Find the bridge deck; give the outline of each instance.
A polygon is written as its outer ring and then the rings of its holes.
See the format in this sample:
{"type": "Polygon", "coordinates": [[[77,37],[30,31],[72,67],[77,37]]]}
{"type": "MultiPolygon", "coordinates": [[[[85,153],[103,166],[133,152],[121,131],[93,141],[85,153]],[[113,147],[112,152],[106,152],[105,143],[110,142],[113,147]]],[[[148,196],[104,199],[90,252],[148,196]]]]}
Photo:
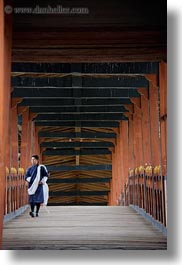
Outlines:
{"type": "Polygon", "coordinates": [[[147,249],[151,250],[167,248],[167,241],[166,237],[132,209],[129,207],[117,206],[119,207],[95,206],[64,206],[54,207],[41,208],[39,217],[31,218],[26,210],[25,213],[4,225],[3,234],[3,249],[37,249],[57,249],[61,250],[68,249],[128,249],[147,249]]]}

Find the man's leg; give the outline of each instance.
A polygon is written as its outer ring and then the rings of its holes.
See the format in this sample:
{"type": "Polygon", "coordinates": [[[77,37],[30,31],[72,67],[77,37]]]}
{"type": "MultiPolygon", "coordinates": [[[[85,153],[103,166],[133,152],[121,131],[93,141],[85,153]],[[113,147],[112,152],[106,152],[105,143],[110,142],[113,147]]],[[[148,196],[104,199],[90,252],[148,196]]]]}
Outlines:
{"type": "Polygon", "coordinates": [[[38,215],[40,207],[40,203],[37,203],[36,206],[36,215],[38,218],[38,215]]]}
{"type": "Polygon", "coordinates": [[[35,204],[33,203],[30,204],[31,210],[31,212],[29,213],[31,217],[34,217],[34,212],[35,204]]]}

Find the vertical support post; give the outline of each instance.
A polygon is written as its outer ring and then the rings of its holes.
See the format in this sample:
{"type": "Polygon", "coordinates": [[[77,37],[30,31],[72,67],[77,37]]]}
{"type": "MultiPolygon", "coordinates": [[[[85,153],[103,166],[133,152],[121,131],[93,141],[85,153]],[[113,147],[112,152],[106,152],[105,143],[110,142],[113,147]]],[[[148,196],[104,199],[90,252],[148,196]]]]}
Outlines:
{"type": "Polygon", "coordinates": [[[120,158],[121,176],[121,190],[123,190],[126,185],[128,178],[128,121],[122,120],[120,123],[120,133],[119,137],[120,149],[120,158]]]}
{"type": "Polygon", "coordinates": [[[130,173],[128,171],[128,205],[132,204],[131,203],[130,198],[130,173]]]}
{"type": "Polygon", "coordinates": [[[27,167],[28,159],[28,146],[27,148],[28,143],[28,139],[29,135],[28,136],[29,130],[29,108],[25,107],[23,111],[19,112],[22,113],[22,128],[21,145],[20,164],[23,169],[24,167],[24,171],[27,167]]]}
{"type": "MultiPolygon", "coordinates": [[[[34,118],[38,115],[35,113],[31,113],[30,111],[29,116],[29,131],[28,146],[29,146],[28,159],[27,163],[29,164],[30,159],[31,157],[35,152],[35,124],[33,120],[33,118],[34,118]]],[[[42,161],[42,155],[40,158],[40,161],[42,161]]]]}
{"type": "Polygon", "coordinates": [[[134,158],[133,143],[133,114],[131,113],[127,113],[124,115],[128,117],[128,167],[131,169],[133,169],[134,165],[134,158]]]}
{"type": "Polygon", "coordinates": [[[39,155],[40,157],[40,149],[39,140],[39,136],[38,136],[40,128],[36,126],[35,127],[35,153],[39,155]]]}
{"type": "Polygon", "coordinates": [[[146,75],[146,76],[149,81],[149,99],[150,113],[151,133],[151,149],[152,153],[151,154],[152,162],[152,166],[155,166],[160,165],[160,147],[159,128],[159,92],[157,75],[146,75]]]}
{"type": "Polygon", "coordinates": [[[18,161],[18,120],[17,105],[16,103],[12,102],[11,115],[11,167],[18,169],[19,164],[18,161]]]}
{"type": "Polygon", "coordinates": [[[134,104],[133,122],[134,124],[133,128],[134,132],[134,159],[135,163],[134,167],[138,167],[143,164],[143,148],[142,135],[142,131],[141,114],[141,101],[140,97],[136,98],[132,98],[130,99],[134,104]]]}
{"type": "Polygon", "coordinates": [[[163,62],[160,63],[159,72],[159,78],[160,96],[160,120],[161,138],[161,147],[162,173],[163,176],[166,176],[166,172],[167,156],[167,64],[163,62]]]}
{"type": "Polygon", "coordinates": [[[12,40],[11,42],[12,36],[12,15],[4,13],[4,1],[0,0],[0,250],[2,247],[2,237],[3,219],[4,211],[5,191],[5,187],[6,183],[5,179],[6,175],[5,167],[7,166],[9,167],[10,154],[9,145],[10,147],[9,141],[10,143],[9,134],[9,127],[10,105],[10,88],[11,74],[10,76],[11,68],[11,46],[12,40]]]}
{"type": "Polygon", "coordinates": [[[115,160],[116,168],[116,198],[117,204],[118,204],[121,198],[121,192],[122,188],[120,187],[124,186],[123,179],[122,168],[121,164],[123,157],[122,158],[121,143],[121,133],[120,126],[117,134],[116,151],[116,162],[115,160]]]}
{"type": "MultiPolygon", "coordinates": [[[[160,115],[159,102],[160,104],[159,97],[159,91],[158,76],[156,75],[146,75],[146,77],[149,81],[149,99],[150,113],[150,117],[151,135],[150,133],[151,139],[151,155],[152,165],[153,167],[157,166],[161,164],[161,155],[160,134],[160,124],[159,126],[160,119],[160,115]]],[[[153,170],[152,171],[152,177],[151,198],[152,208],[151,210],[154,217],[155,217],[156,205],[155,194],[153,182],[154,181],[153,170]]]]}
{"type": "MultiPolygon", "coordinates": [[[[166,178],[167,156],[167,64],[163,62],[161,62],[159,68],[159,76],[160,96],[160,129],[161,135],[160,133],[161,139],[161,186],[163,187],[164,185],[163,178],[167,179],[166,178]]],[[[164,190],[162,187],[162,203],[163,221],[164,225],[167,225],[167,191],[166,187],[164,190]]]]}
{"type": "Polygon", "coordinates": [[[142,126],[143,144],[143,161],[144,165],[150,165],[151,163],[151,143],[150,126],[149,107],[149,90],[145,88],[141,88],[137,91],[140,93],[141,97],[141,118],[142,126]]]}
{"type": "Polygon", "coordinates": [[[116,146],[114,150],[112,153],[112,205],[115,206],[116,204],[116,176],[117,178],[116,173],[116,146]]]}

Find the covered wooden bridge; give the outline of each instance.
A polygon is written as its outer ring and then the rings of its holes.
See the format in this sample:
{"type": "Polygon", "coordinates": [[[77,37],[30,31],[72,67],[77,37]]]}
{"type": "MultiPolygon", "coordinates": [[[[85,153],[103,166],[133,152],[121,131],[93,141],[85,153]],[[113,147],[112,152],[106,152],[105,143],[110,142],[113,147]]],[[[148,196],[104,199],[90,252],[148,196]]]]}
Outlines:
{"type": "MultiPolygon", "coordinates": [[[[57,14],[33,13],[38,7],[31,2],[15,1],[13,5],[8,2],[1,0],[0,13],[0,78],[0,229],[1,249],[95,249],[108,248],[131,249],[166,249],[167,219],[166,159],[167,155],[167,69],[166,46],[166,7],[162,1],[147,3],[143,2],[139,7],[136,1],[117,1],[96,3],[87,1],[70,2],[69,11],[74,9],[75,13],[57,14]],[[27,187],[24,181],[25,169],[29,167],[32,154],[39,154],[42,163],[46,165],[50,174],[48,182],[50,194],[47,210],[42,208],[41,223],[45,225],[40,232],[39,217],[30,224],[26,206],[28,205],[27,187]],[[30,239],[29,246],[24,244],[23,237],[25,233],[30,239]],[[36,240],[30,237],[32,233],[36,236],[36,240]],[[10,221],[14,216],[20,216],[10,221]],[[132,15],[130,8],[132,3],[132,15]]],[[[35,1],[38,6],[50,7],[49,1],[35,1]]],[[[57,1],[50,2],[55,8],[57,1]]],[[[62,1],[63,6],[67,7],[66,1],[62,1]]]]}

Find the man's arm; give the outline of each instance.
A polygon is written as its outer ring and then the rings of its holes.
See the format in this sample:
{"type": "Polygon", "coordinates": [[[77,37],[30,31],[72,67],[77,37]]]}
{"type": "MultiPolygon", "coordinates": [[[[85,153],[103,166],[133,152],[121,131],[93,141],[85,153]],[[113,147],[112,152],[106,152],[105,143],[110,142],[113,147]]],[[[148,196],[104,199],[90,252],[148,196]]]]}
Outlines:
{"type": "Polygon", "coordinates": [[[47,169],[43,164],[41,167],[41,172],[42,180],[41,178],[40,184],[45,184],[47,181],[48,177],[48,173],[47,169]]]}
{"type": "Polygon", "coordinates": [[[31,168],[27,169],[25,176],[25,181],[30,182],[31,178],[30,169],[31,168]]]}

